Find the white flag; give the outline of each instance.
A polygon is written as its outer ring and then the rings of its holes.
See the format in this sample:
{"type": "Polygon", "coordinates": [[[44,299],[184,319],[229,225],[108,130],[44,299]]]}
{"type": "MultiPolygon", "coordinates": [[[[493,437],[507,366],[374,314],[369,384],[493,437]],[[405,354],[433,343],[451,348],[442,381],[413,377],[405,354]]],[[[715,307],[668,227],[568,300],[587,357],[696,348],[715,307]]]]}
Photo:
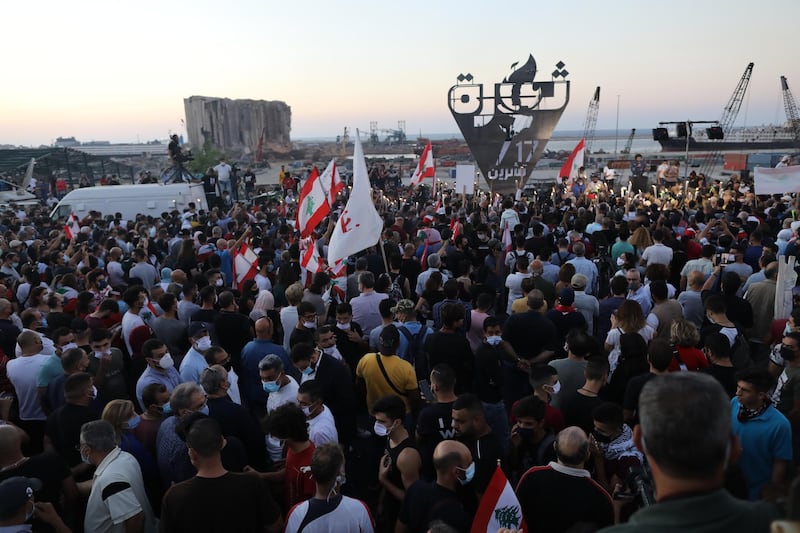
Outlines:
{"type": "Polygon", "coordinates": [[[755,167],[754,172],[755,195],[784,194],[800,192],[800,165],[786,166],[774,168],[755,167]]]}
{"type": "Polygon", "coordinates": [[[383,228],[383,221],[373,205],[372,194],[360,139],[356,134],[353,162],[353,185],[350,197],[337,222],[329,243],[328,252],[328,263],[332,268],[351,255],[375,245],[380,238],[383,228]]]}

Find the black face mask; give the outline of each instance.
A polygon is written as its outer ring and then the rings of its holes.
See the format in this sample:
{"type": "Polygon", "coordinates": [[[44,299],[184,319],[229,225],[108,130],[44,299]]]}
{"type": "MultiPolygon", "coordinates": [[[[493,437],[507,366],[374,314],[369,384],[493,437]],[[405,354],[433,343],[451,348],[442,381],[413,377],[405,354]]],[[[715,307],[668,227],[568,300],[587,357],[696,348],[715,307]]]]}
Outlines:
{"type": "Polygon", "coordinates": [[[782,358],[786,361],[794,361],[799,355],[797,351],[790,349],[785,346],[780,347],[780,354],[782,358]]]}
{"type": "Polygon", "coordinates": [[[597,431],[598,430],[594,430],[591,432],[595,440],[599,443],[610,443],[613,439],[613,437],[604,434],[597,431]]]}

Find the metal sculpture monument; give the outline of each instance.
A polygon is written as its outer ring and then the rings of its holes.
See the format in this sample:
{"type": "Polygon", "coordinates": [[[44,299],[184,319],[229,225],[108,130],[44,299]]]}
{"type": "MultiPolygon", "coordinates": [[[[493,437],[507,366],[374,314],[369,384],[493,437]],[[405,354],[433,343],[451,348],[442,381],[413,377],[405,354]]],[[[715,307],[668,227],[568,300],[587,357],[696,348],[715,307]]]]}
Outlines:
{"type": "Polygon", "coordinates": [[[448,105],[468,146],[483,176],[493,192],[508,194],[514,192],[520,178],[527,182],[537,162],[541,156],[569,100],[570,83],[566,78],[568,73],[563,62],[557,63],[549,81],[535,81],[538,66],[530,54],[528,59],[520,68],[515,62],[511,67],[512,73],[499,83],[495,83],[493,95],[484,95],[484,84],[472,83],[474,78],[471,74],[460,74],[457,78],[458,82],[448,91],[448,105]]]}

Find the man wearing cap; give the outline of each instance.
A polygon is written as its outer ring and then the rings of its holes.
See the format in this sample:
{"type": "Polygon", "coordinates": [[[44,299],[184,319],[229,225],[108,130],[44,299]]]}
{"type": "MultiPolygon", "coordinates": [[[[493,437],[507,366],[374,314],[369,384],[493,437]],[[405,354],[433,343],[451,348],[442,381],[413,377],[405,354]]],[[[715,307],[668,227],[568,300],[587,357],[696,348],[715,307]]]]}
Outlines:
{"type": "Polygon", "coordinates": [[[99,420],[83,424],[80,435],[79,453],[84,460],[97,467],[94,475],[87,505],[84,526],[86,531],[99,532],[134,531],[157,532],[156,522],[145,491],[139,462],[131,455],[118,447],[114,427],[107,421],[99,420]]]}
{"type": "Polygon", "coordinates": [[[205,353],[212,345],[207,324],[203,322],[191,322],[188,329],[188,334],[191,346],[180,363],[180,374],[181,382],[192,382],[199,383],[201,374],[208,366],[205,357],[205,353]]]}
{"type": "Polygon", "coordinates": [[[599,302],[595,296],[585,293],[588,280],[584,274],[575,274],[571,280],[571,286],[574,291],[574,306],[583,316],[586,322],[587,330],[590,335],[594,334],[595,321],[599,318],[599,302]]]}
{"type": "Polygon", "coordinates": [[[567,287],[561,289],[558,294],[555,307],[547,312],[544,316],[548,319],[555,325],[558,336],[557,354],[560,358],[566,355],[563,346],[568,332],[574,328],[578,328],[583,331],[587,331],[587,323],[582,313],[577,310],[574,306],[575,296],[575,291],[571,288],[567,287]]]}
{"type": "Polygon", "coordinates": [[[71,533],[69,529],[60,517],[51,503],[34,501],[34,494],[42,488],[42,483],[37,479],[18,476],[6,479],[0,483],[0,531],[7,532],[19,532],[32,531],[31,519],[39,521],[48,525],[57,533],[71,533]]]}

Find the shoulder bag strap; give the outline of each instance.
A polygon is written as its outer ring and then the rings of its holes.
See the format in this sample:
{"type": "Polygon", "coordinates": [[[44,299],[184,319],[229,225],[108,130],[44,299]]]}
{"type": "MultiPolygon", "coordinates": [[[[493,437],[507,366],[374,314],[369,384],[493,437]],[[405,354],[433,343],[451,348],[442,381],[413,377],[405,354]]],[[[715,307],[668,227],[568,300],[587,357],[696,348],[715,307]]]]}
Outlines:
{"type": "Polygon", "coordinates": [[[392,389],[395,392],[399,395],[404,397],[406,394],[398,389],[393,383],[390,379],[382,362],[380,354],[376,352],[376,359],[380,369],[386,381],[392,389]]]}

